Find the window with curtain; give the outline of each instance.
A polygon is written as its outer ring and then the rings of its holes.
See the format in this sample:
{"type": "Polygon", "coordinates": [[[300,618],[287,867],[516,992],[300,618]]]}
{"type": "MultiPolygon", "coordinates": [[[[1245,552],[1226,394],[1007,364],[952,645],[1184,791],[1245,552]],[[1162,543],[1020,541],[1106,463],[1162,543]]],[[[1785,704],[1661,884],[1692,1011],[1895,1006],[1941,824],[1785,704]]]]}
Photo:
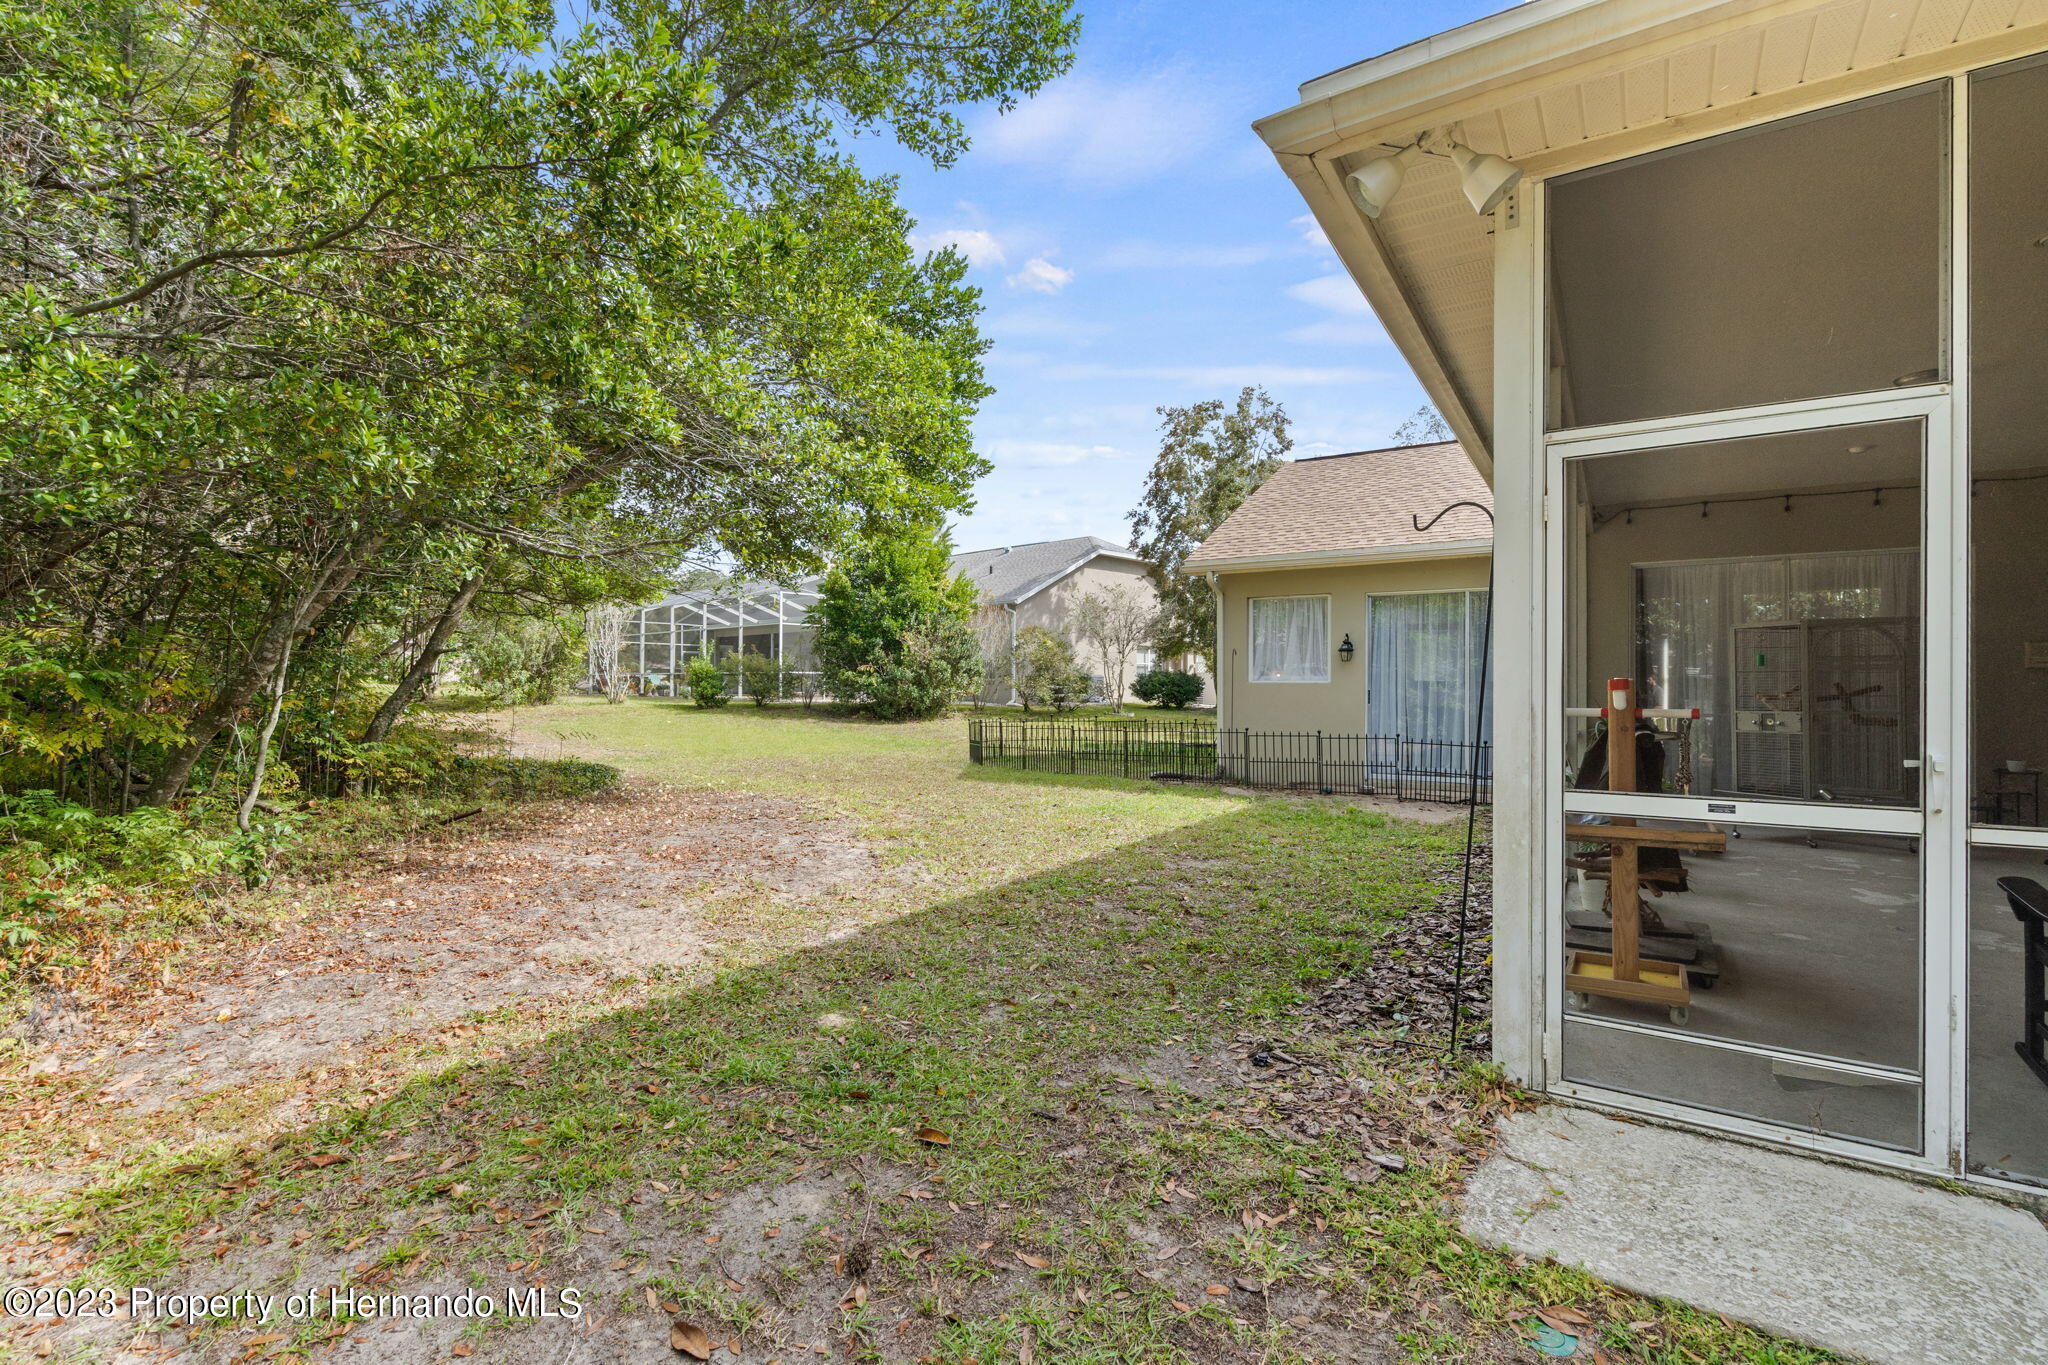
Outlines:
{"type": "Polygon", "coordinates": [[[1842,799],[1894,803],[1911,797],[1896,781],[1903,759],[1918,755],[1918,623],[1921,614],[1919,553],[1911,548],[1639,565],[1636,569],[1638,670],[1648,705],[1701,709],[1691,762],[1695,792],[1782,795],[1807,800],[1817,786],[1842,799]],[[1796,762],[1785,773],[1770,772],[1754,753],[1744,765],[1738,726],[1725,722],[1763,704],[1744,693],[1800,690],[1805,719],[1796,762]],[[1798,679],[1745,685],[1745,671],[1781,654],[1795,661],[1798,679]],[[1862,639],[1845,636],[1842,627],[1858,621],[1897,628],[1862,639]],[[1853,661],[1837,657],[1850,646],[1859,652],[1853,661]]]}
{"type": "Polygon", "coordinates": [[[1251,599],[1250,605],[1251,644],[1250,682],[1328,682],[1330,676],[1329,601],[1325,596],[1251,599]]]}
{"type": "Polygon", "coordinates": [[[1474,732],[1474,705],[1486,705],[1480,678],[1489,595],[1481,590],[1371,596],[1369,603],[1368,729],[1373,735],[1425,742],[1470,743],[1474,732]]]}

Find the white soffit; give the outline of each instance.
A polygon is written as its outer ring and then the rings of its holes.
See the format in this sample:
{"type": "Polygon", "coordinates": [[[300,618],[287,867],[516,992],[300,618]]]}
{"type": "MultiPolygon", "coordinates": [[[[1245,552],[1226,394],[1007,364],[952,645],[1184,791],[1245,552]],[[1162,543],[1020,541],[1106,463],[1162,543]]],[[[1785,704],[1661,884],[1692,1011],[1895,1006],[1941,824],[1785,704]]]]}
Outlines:
{"type": "Polygon", "coordinates": [[[1408,143],[1424,128],[1451,126],[1470,147],[1507,156],[1537,176],[1629,155],[1668,140],[1676,128],[1700,135],[1937,74],[1948,65],[1997,60],[2048,45],[2048,0],[1795,0],[1778,4],[1684,0],[1536,0],[1304,84],[1302,104],[1259,121],[1257,129],[1289,171],[1358,282],[1483,472],[1490,471],[1493,249],[1489,223],[1470,212],[1449,163],[1428,157],[1411,164],[1401,192],[1370,228],[1342,194],[1342,175],[1384,149],[1408,143]]]}

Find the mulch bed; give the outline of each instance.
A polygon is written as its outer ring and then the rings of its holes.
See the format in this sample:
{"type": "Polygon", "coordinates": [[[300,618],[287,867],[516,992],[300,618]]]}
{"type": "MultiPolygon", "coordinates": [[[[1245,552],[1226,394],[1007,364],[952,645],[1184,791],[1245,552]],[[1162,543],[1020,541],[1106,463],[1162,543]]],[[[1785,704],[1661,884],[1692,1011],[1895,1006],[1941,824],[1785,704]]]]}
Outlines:
{"type": "Polygon", "coordinates": [[[1429,906],[1410,913],[1371,947],[1369,958],[1356,970],[1331,982],[1302,1012],[1310,1030],[1378,1034],[1388,1046],[1445,1047],[1449,1041],[1454,996],[1462,1000],[1463,1022],[1459,1030],[1458,1052],[1484,1058],[1490,1049],[1491,846],[1483,839],[1474,846],[1470,905],[1465,910],[1462,991],[1458,984],[1458,938],[1463,870],[1461,857],[1429,876],[1437,891],[1429,906]]]}

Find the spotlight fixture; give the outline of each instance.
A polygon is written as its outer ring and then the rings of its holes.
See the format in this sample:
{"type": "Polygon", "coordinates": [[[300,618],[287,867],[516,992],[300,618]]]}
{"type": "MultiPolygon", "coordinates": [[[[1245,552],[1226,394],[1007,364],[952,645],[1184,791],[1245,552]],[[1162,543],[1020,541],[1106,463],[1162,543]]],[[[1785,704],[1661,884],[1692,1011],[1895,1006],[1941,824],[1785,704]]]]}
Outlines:
{"type": "Polygon", "coordinates": [[[1456,142],[1451,142],[1451,154],[1458,168],[1464,193],[1475,212],[1483,216],[1492,212],[1521,179],[1522,170],[1498,155],[1478,153],[1456,142]]]}
{"type": "Polygon", "coordinates": [[[1521,169],[1498,155],[1478,152],[1441,133],[1431,132],[1422,134],[1415,142],[1368,161],[1345,177],[1346,189],[1355,206],[1367,217],[1377,221],[1400,189],[1408,162],[1418,155],[1446,157],[1456,164],[1465,196],[1477,214],[1491,214],[1522,177],[1521,169]]]}
{"type": "Polygon", "coordinates": [[[1409,147],[1390,155],[1375,158],[1347,176],[1346,183],[1350,196],[1358,209],[1369,218],[1377,220],[1400,188],[1405,170],[1405,160],[1420,148],[1409,147]]]}

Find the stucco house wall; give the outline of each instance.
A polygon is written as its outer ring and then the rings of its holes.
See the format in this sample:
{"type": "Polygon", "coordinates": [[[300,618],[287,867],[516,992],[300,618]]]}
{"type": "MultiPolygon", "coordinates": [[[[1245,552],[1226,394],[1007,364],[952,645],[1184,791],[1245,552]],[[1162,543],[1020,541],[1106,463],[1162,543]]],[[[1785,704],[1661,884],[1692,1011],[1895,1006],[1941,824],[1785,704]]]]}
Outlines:
{"type": "MultiPolygon", "coordinates": [[[[1103,677],[1107,686],[1110,670],[1106,658],[1074,628],[1075,615],[1083,598],[1118,588],[1129,590],[1156,607],[1157,592],[1140,564],[1104,558],[1094,560],[1021,602],[1016,609],[1018,629],[1039,626],[1064,635],[1074,645],[1078,664],[1086,671],[1103,677]]],[[[1136,656],[1126,662],[1125,700],[1132,700],[1129,689],[1137,674],[1136,656]]]]}
{"type": "Polygon", "coordinates": [[[1489,560],[1483,555],[1456,558],[1229,573],[1219,574],[1219,671],[1225,680],[1218,724],[1226,728],[1268,732],[1357,735],[1367,733],[1367,598],[1373,594],[1474,590],[1487,588],[1489,560]],[[1330,598],[1330,680],[1326,683],[1255,682],[1250,679],[1249,604],[1253,598],[1315,595],[1330,598]],[[1356,650],[1347,663],[1334,652],[1348,633],[1356,650]]]}
{"type": "MultiPolygon", "coordinates": [[[[1107,681],[1110,670],[1100,652],[1080,635],[1074,618],[1084,597],[1125,589],[1156,609],[1158,595],[1142,563],[1125,548],[1091,536],[1071,539],[964,552],[954,557],[954,568],[980,591],[983,600],[974,625],[986,657],[993,659],[1013,641],[1016,632],[1038,626],[1064,638],[1074,647],[1077,662],[1084,670],[1107,681]]],[[[984,693],[983,702],[1008,705],[1013,699],[1009,686],[993,683],[984,693]]],[[[1137,650],[1126,663],[1124,701],[1135,700],[1130,690],[1141,670],[1137,650]]],[[[1177,665],[1200,673],[1199,661],[1177,665]]],[[[1200,705],[1214,704],[1206,686],[1200,705]]]]}

